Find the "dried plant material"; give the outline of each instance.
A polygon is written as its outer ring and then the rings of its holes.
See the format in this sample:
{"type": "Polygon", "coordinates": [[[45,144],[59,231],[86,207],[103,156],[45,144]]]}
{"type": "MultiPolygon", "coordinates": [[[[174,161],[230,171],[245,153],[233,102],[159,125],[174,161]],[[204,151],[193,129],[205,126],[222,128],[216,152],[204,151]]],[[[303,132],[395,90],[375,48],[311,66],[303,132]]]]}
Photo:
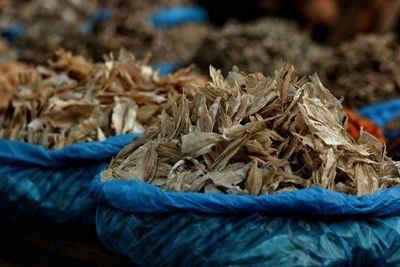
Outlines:
{"type": "Polygon", "coordinates": [[[27,82],[29,79],[32,83],[37,79],[37,75],[36,71],[32,68],[22,63],[18,62],[10,61],[5,62],[1,62],[0,65],[0,110],[1,110],[7,107],[16,90],[16,89],[21,82],[27,82]]]}
{"type": "MultiPolygon", "coordinates": [[[[123,50],[119,54],[118,59],[111,56],[102,63],[92,63],[79,56],[75,56],[62,50],[58,53],[58,61],[50,62],[51,68],[45,69],[41,67],[37,67],[38,78],[24,81],[18,88],[7,108],[0,112],[0,138],[20,140],[44,146],[48,148],[60,148],[77,142],[103,140],[107,137],[123,133],[142,132],[146,127],[156,126],[158,122],[156,118],[167,105],[168,96],[175,100],[194,79],[187,68],[166,76],[160,76],[144,63],[135,59],[133,55],[123,50]]],[[[186,93],[191,94],[188,89],[186,93]]]]}
{"type": "Polygon", "coordinates": [[[331,89],[333,94],[338,97],[344,97],[344,103],[346,107],[352,107],[356,108],[370,104],[380,102],[398,97],[400,90],[400,46],[395,34],[390,33],[383,35],[363,35],[358,37],[352,41],[341,44],[329,59],[322,59],[320,71],[321,78],[327,85],[331,89]]]}
{"type": "Polygon", "coordinates": [[[152,63],[160,63],[176,61],[189,62],[191,58],[202,42],[211,27],[206,24],[189,23],[167,29],[158,29],[153,27],[149,21],[149,15],[162,9],[176,5],[192,5],[197,3],[192,0],[154,0],[150,1],[123,1],[111,2],[107,4],[107,8],[112,11],[113,15],[110,20],[97,26],[95,33],[89,40],[89,46],[95,58],[111,51],[117,51],[122,47],[134,52],[140,58],[145,57],[147,53],[151,53],[152,63]]]}
{"type": "Polygon", "coordinates": [[[276,66],[283,66],[284,62],[291,62],[301,74],[308,74],[313,73],[316,69],[315,64],[323,58],[329,56],[330,50],[322,47],[313,42],[310,36],[305,32],[301,30],[295,22],[277,18],[263,18],[256,21],[248,23],[229,22],[220,29],[210,31],[196,55],[193,61],[198,64],[200,68],[206,72],[210,64],[222,69],[223,73],[229,71],[232,65],[236,65],[244,71],[253,72],[262,70],[270,74],[276,66]]]}
{"type": "Polygon", "coordinates": [[[35,64],[43,64],[53,55],[54,51],[61,47],[65,49],[97,61],[102,60],[102,56],[111,52],[117,52],[123,47],[132,52],[139,58],[144,58],[148,53],[152,53],[152,63],[162,63],[175,61],[188,62],[200,45],[211,26],[204,24],[190,23],[169,29],[158,29],[152,26],[149,17],[153,13],[175,5],[192,5],[197,3],[192,0],[171,0],[133,1],[92,1],[88,0],[74,1],[67,0],[47,1],[40,0],[22,1],[15,0],[9,3],[8,9],[0,9],[0,26],[6,28],[19,23],[26,25],[26,31],[18,38],[12,41],[13,46],[17,47],[19,51],[19,60],[35,64]],[[95,15],[97,10],[106,10],[112,15],[106,21],[98,20],[95,15]]]}
{"type": "Polygon", "coordinates": [[[220,72],[210,67],[211,82],[205,85],[194,87],[194,96],[188,99],[184,94],[177,100],[170,99],[171,109],[163,112],[160,118],[160,128],[145,132],[145,135],[124,148],[101,175],[103,180],[118,179],[139,179],[158,186],[168,191],[240,194],[258,195],[292,191],[297,189],[308,188],[314,185],[341,192],[360,195],[371,194],[381,189],[398,185],[400,181],[398,167],[386,154],[386,146],[368,133],[361,131],[359,140],[354,140],[347,131],[348,118],[342,110],[341,103],[321,83],[316,75],[299,80],[292,66],[287,65],[274,72],[272,78],[266,77],[260,73],[246,74],[234,67],[225,80],[220,72]]]}
{"type": "Polygon", "coordinates": [[[0,61],[5,60],[3,59],[10,60],[15,60],[17,56],[17,54],[15,50],[9,46],[6,41],[1,38],[0,39],[0,61]]]}
{"type": "Polygon", "coordinates": [[[254,160],[248,174],[247,179],[245,185],[245,190],[250,193],[249,194],[253,195],[257,195],[261,192],[263,183],[263,178],[261,169],[258,166],[258,164],[256,160],[254,160]]]}
{"type": "Polygon", "coordinates": [[[26,25],[26,27],[22,35],[17,38],[11,40],[14,47],[18,48],[18,60],[35,64],[41,64],[45,63],[47,59],[53,55],[54,51],[62,47],[82,54],[87,51],[87,36],[82,29],[83,22],[88,20],[93,13],[100,7],[98,1],[71,1],[67,0],[49,1],[34,0],[32,1],[18,1],[13,1],[8,9],[0,11],[2,19],[0,25],[6,28],[18,24],[26,25]]]}

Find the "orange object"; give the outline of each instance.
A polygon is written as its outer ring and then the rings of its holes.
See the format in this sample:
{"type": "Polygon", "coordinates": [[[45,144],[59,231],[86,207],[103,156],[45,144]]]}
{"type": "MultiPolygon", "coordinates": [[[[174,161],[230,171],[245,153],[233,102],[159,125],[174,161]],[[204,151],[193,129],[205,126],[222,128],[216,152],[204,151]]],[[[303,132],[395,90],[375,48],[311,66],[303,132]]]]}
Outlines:
{"type": "Polygon", "coordinates": [[[360,117],[350,109],[344,108],[343,111],[347,114],[348,118],[349,118],[347,131],[354,139],[358,140],[360,136],[360,130],[362,126],[364,130],[365,131],[375,136],[381,143],[385,143],[385,141],[383,133],[381,129],[372,121],[366,118],[360,117]]]}
{"type": "Polygon", "coordinates": [[[1,62],[0,65],[0,110],[7,107],[16,90],[18,86],[23,80],[22,74],[26,74],[24,75],[30,74],[30,78],[36,79],[37,75],[36,71],[32,68],[26,64],[14,61],[8,61],[6,62],[1,62]]]}

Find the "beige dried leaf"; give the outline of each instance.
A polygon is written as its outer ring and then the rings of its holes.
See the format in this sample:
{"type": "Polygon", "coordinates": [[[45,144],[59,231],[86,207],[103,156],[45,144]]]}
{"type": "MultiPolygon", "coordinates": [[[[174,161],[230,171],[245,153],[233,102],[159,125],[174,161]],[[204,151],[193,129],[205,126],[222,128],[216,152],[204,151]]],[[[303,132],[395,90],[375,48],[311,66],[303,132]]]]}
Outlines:
{"type": "Polygon", "coordinates": [[[261,191],[263,182],[262,171],[258,168],[257,164],[258,166],[258,162],[253,160],[251,167],[247,175],[247,179],[245,183],[245,189],[252,195],[258,195],[261,191]]]}
{"type": "Polygon", "coordinates": [[[182,154],[193,157],[197,157],[208,153],[212,147],[213,147],[219,142],[223,140],[222,136],[218,134],[214,133],[206,132],[192,132],[182,136],[182,154]]]}

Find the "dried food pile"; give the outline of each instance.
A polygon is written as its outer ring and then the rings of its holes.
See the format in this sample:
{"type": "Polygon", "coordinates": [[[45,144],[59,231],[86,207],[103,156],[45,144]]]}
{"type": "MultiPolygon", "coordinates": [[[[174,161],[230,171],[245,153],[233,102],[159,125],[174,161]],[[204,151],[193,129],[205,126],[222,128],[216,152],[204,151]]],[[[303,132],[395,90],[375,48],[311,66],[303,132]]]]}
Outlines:
{"type": "Polygon", "coordinates": [[[390,33],[383,35],[366,35],[360,36],[353,40],[340,45],[329,60],[325,59],[321,61],[321,68],[318,70],[321,75],[321,80],[325,82],[335,96],[340,97],[344,96],[344,104],[348,107],[359,107],[399,97],[400,93],[400,47],[396,35],[390,33]]]}
{"type": "Polygon", "coordinates": [[[151,52],[153,63],[160,63],[179,60],[185,62],[189,62],[195,52],[201,44],[211,26],[205,24],[189,23],[175,27],[158,29],[153,27],[149,21],[148,16],[153,13],[158,11],[163,8],[170,7],[176,5],[189,5],[194,3],[194,1],[188,0],[176,0],[172,1],[160,0],[154,1],[130,1],[110,2],[108,8],[113,14],[109,21],[98,25],[93,34],[89,39],[89,46],[92,53],[92,57],[96,58],[111,51],[117,51],[120,47],[124,47],[139,57],[144,57],[146,53],[151,52]]]}
{"type": "Polygon", "coordinates": [[[123,47],[132,52],[139,58],[144,58],[149,51],[152,55],[152,63],[162,63],[170,61],[188,61],[201,43],[208,31],[210,25],[190,23],[168,29],[156,29],[148,19],[151,14],[165,8],[177,5],[189,5],[195,2],[191,0],[180,0],[168,1],[164,0],[142,1],[73,1],[69,0],[51,1],[34,0],[29,2],[18,1],[5,1],[4,9],[0,9],[0,26],[5,29],[24,24],[25,29],[16,37],[11,40],[13,46],[17,47],[19,51],[19,60],[34,64],[43,64],[57,49],[62,48],[96,60],[101,60],[104,53],[117,52],[123,47]],[[96,17],[99,11],[104,11],[103,18],[101,14],[96,17]]]}
{"type": "Polygon", "coordinates": [[[199,49],[193,61],[203,70],[207,71],[210,64],[219,68],[226,73],[234,64],[244,71],[253,72],[262,70],[266,73],[271,73],[277,66],[281,67],[286,62],[290,62],[302,74],[311,74],[319,68],[315,65],[331,54],[330,49],[320,46],[312,41],[311,37],[305,32],[300,30],[299,26],[294,22],[277,18],[263,18],[249,23],[229,22],[220,29],[216,29],[210,32],[199,49]]]}
{"type": "Polygon", "coordinates": [[[20,83],[26,83],[28,79],[37,79],[37,74],[35,70],[29,66],[23,63],[12,61],[7,61],[5,62],[0,62],[0,110],[7,107],[17,88],[20,83]]]}
{"type": "Polygon", "coordinates": [[[99,5],[94,1],[72,1],[68,0],[50,1],[33,0],[28,2],[17,0],[11,1],[5,0],[6,5],[0,11],[1,17],[0,26],[5,29],[12,29],[15,27],[24,27],[17,30],[19,32],[10,39],[12,45],[18,48],[19,60],[31,63],[45,63],[46,60],[53,55],[54,51],[61,47],[72,50],[77,53],[84,54],[86,49],[84,40],[86,37],[84,33],[81,29],[81,22],[87,20],[93,12],[95,12],[99,5]]]}
{"type": "Polygon", "coordinates": [[[399,172],[392,160],[386,156],[385,146],[369,133],[362,132],[359,140],[355,141],[347,132],[347,118],[339,101],[322,85],[317,76],[312,76],[308,79],[298,79],[293,67],[286,65],[283,69],[275,71],[272,78],[264,77],[261,73],[245,74],[235,69],[224,79],[220,71],[210,68],[211,81],[208,85],[194,87],[194,98],[188,98],[184,95],[177,101],[171,100],[171,111],[163,111],[160,118],[160,127],[148,130],[143,137],[124,148],[101,175],[103,180],[137,178],[160,187],[168,191],[243,194],[259,195],[290,191],[315,185],[341,192],[360,195],[373,193],[383,188],[394,186],[400,183],[399,172]]]}
{"type": "Polygon", "coordinates": [[[102,140],[111,135],[133,132],[142,132],[144,128],[152,125],[157,121],[156,117],[166,105],[168,94],[172,98],[176,98],[188,84],[192,82],[194,78],[186,68],[167,76],[160,76],[144,63],[137,60],[131,54],[122,50],[117,59],[110,57],[103,63],[94,64],[79,56],[60,50],[58,61],[50,62],[51,68],[37,67],[38,77],[34,79],[27,77],[16,91],[7,108],[0,110],[0,138],[26,141],[30,143],[42,145],[47,148],[61,148],[66,145],[82,141],[91,141],[102,140]]]}

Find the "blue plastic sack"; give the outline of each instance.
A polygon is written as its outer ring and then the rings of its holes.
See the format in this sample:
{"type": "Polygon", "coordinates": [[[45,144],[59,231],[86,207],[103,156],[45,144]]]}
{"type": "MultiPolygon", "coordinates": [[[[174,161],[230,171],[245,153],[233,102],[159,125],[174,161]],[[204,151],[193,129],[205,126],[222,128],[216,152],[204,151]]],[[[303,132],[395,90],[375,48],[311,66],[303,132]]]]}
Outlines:
{"type": "Polygon", "coordinates": [[[97,209],[96,220],[96,226],[98,235],[104,246],[113,253],[140,266],[283,266],[400,266],[400,217],[373,219],[354,219],[344,220],[310,219],[261,215],[256,213],[247,215],[212,215],[187,212],[157,215],[129,213],[110,207],[102,206],[97,209]]]}
{"type": "Polygon", "coordinates": [[[0,139],[0,214],[3,219],[14,220],[27,218],[56,223],[93,224],[94,220],[95,204],[88,196],[86,189],[86,185],[107,166],[111,158],[117,154],[124,146],[132,142],[132,139],[139,135],[129,134],[113,137],[101,142],[90,142],[74,144],[59,150],[46,150],[42,147],[22,142],[0,139]]]}
{"type": "Polygon", "coordinates": [[[386,102],[370,105],[359,109],[358,111],[361,115],[366,117],[370,119],[375,122],[378,126],[384,130],[384,136],[390,139],[395,137],[400,134],[400,129],[392,131],[388,131],[385,129],[385,125],[392,121],[396,117],[400,116],[400,99],[395,99],[386,102]]]}
{"type": "Polygon", "coordinates": [[[101,8],[97,10],[93,13],[91,17],[93,21],[101,23],[103,23],[109,20],[112,16],[112,12],[110,10],[102,8],[101,8]]]}
{"type": "Polygon", "coordinates": [[[98,177],[88,185],[89,195],[101,205],[97,208],[96,221],[97,233],[103,244],[112,252],[142,266],[275,266],[372,266],[395,266],[400,263],[400,256],[397,252],[400,247],[400,187],[384,190],[370,196],[351,196],[315,187],[276,195],[250,196],[215,194],[165,192],[155,186],[136,180],[131,181],[119,180],[103,182],[98,177]],[[308,220],[296,218],[300,215],[314,218],[308,220]]]}
{"type": "Polygon", "coordinates": [[[20,24],[16,24],[10,27],[0,27],[0,36],[6,40],[10,42],[11,42],[20,37],[26,32],[26,28],[25,25],[20,24]]]}
{"type": "Polygon", "coordinates": [[[176,71],[181,67],[184,65],[182,63],[178,61],[173,61],[175,62],[170,62],[157,64],[153,64],[152,67],[153,69],[157,71],[162,75],[166,75],[176,71]]]}
{"type": "Polygon", "coordinates": [[[160,214],[189,211],[211,214],[244,214],[255,213],[279,215],[295,215],[332,216],[362,216],[377,217],[400,216],[400,186],[380,191],[372,195],[359,196],[352,196],[316,187],[272,195],[248,196],[221,194],[188,193],[166,192],[155,186],[136,180],[114,180],[102,183],[97,176],[88,186],[90,196],[99,203],[110,205],[118,209],[130,212],[149,214],[160,214]]]}
{"type": "Polygon", "coordinates": [[[92,33],[95,25],[97,23],[102,23],[106,22],[112,17],[112,13],[109,9],[100,9],[96,10],[89,18],[90,19],[85,20],[80,23],[80,29],[82,33],[88,34],[92,33]]]}
{"type": "Polygon", "coordinates": [[[157,12],[150,15],[149,18],[151,24],[156,28],[168,28],[188,23],[192,22],[197,23],[203,23],[207,22],[208,18],[208,14],[206,10],[200,7],[194,6],[171,6],[173,7],[164,8],[157,12]]]}

